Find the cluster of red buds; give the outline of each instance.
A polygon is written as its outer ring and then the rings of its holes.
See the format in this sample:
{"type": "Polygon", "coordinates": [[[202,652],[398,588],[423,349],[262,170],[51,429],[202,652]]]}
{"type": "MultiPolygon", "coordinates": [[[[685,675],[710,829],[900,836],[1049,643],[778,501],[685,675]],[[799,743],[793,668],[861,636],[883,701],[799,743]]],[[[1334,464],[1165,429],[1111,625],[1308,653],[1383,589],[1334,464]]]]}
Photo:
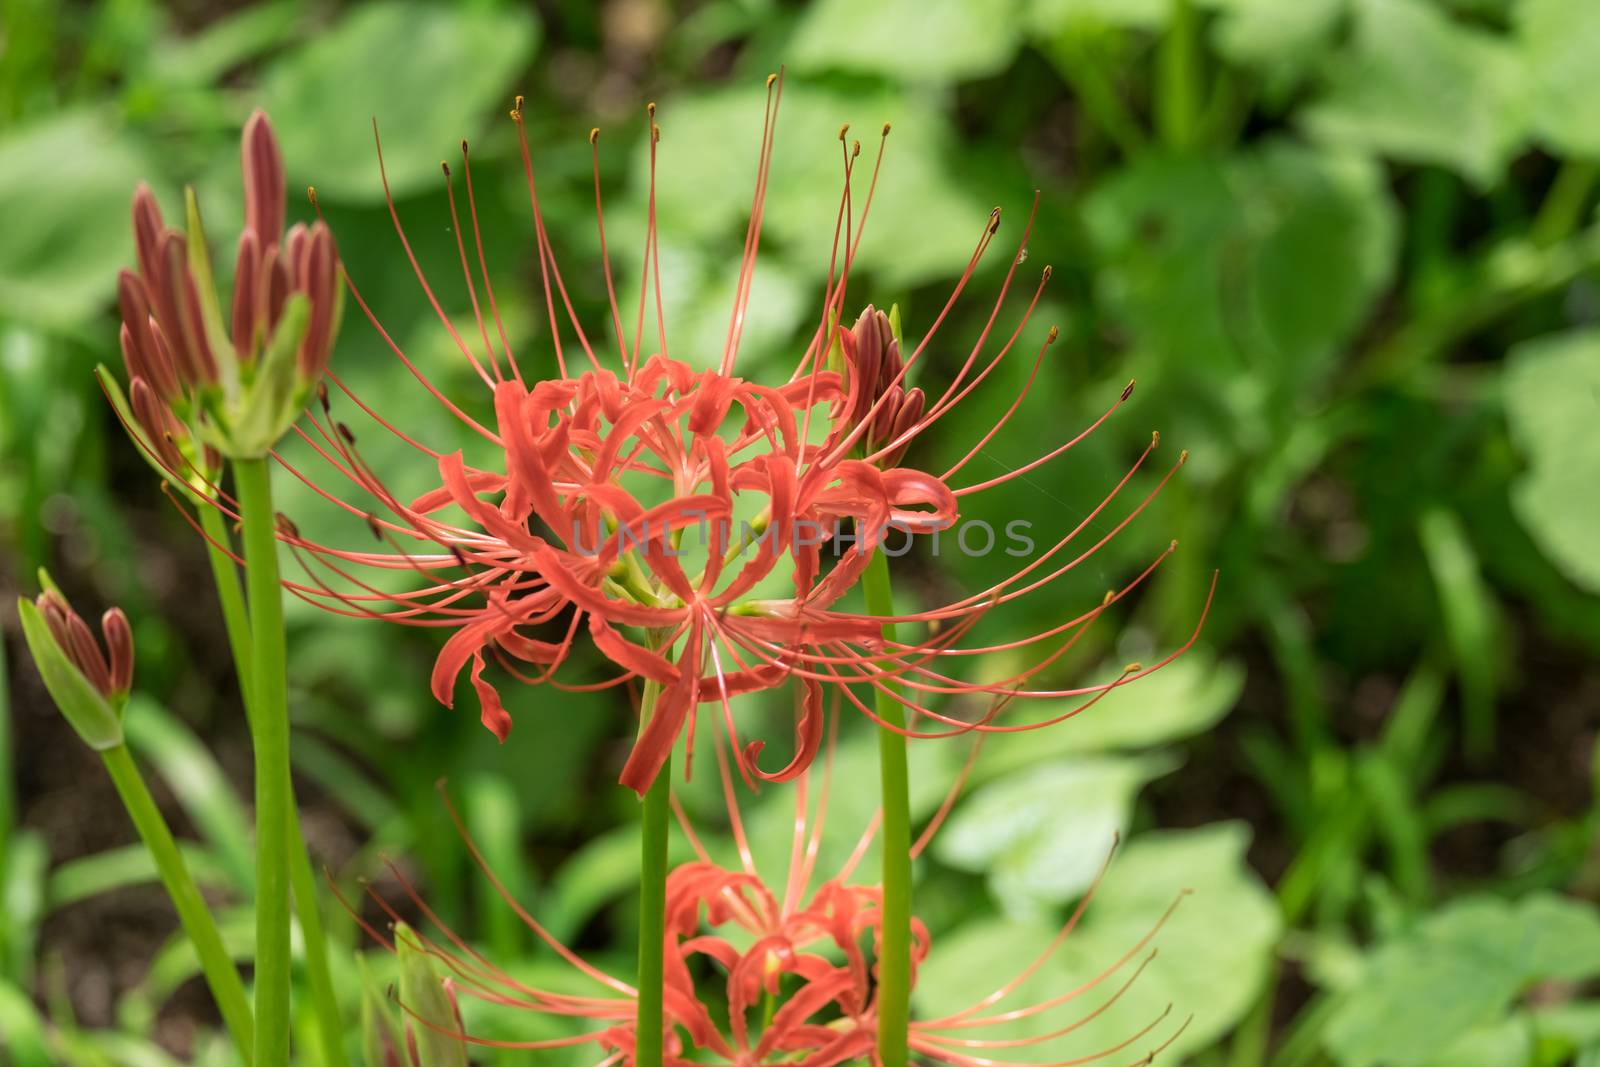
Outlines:
{"type": "Polygon", "coordinates": [[[112,607],[103,614],[100,625],[103,645],[97,641],[87,622],[77,614],[46,573],[39,573],[44,592],[35,600],[19,599],[18,607],[25,638],[41,676],[56,705],[87,744],[100,751],[122,743],[121,710],[131,687],[134,665],[134,642],[130,624],[120,608],[112,607]]]}
{"type": "Polygon", "coordinates": [[[152,189],[142,183],[134,195],[132,211],[137,270],[120,272],[118,287],[122,349],[129,380],[126,400],[112,376],[102,372],[101,380],[126,423],[164,474],[181,485],[205,486],[225,456],[248,458],[265,455],[298,416],[327,365],[342,306],[341,270],[332,235],[325,223],[297,224],[285,231],[285,177],[278,145],[266,116],[258,110],[245,125],[241,150],[246,220],[239,239],[230,316],[225,321],[214,282],[210,256],[193,189],[186,193],[186,232],[166,225],[152,189]]]}
{"type": "Polygon", "coordinates": [[[838,351],[848,387],[844,411],[837,414],[848,425],[868,424],[861,445],[863,452],[880,456],[880,464],[893,467],[905,456],[924,410],[925,396],[920,387],[905,388],[898,327],[898,308],[886,313],[868,304],[852,329],[837,333],[838,351]]]}

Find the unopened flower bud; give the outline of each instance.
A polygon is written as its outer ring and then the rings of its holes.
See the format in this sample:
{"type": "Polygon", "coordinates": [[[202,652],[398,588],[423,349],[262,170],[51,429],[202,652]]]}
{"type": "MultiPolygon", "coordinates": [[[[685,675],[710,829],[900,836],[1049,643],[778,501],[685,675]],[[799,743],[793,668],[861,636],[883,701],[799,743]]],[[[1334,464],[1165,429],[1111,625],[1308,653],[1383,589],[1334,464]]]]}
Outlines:
{"type": "MultiPolygon", "coordinates": [[[[855,427],[866,421],[868,428],[861,436],[859,447],[863,454],[871,455],[883,449],[913,427],[922,414],[924,399],[920,389],[907,389],[904,380],[904,364],[893,322],[888,314],[868,305],[850,331],[841,336],[847,382],[845,424],[855,427]]],[[[878,466],[893,467],[903,455],[909,442],[908,438],[876,459],[878,466]]]]}
{"type": "Polygon", "coordinates": [[[325,223],[297,224],[285,233],[285,177],[281,152],[266,115],[258,110],[248,120],[240,141],[246,219],[236,247],[234,291],[227,305],[218,299],[197,201],[191,189],[187,197],[186,232],[166,226],[151,189],[141,184],[133,199],[133,223],[138,270],[122,272],[118,293],[123,322],[122,344],[130,380],[139,378],[170,412],[176,450],[167,448],[148,411],[130,411],[112,386],[106,389],[125,420],[145,430],[144,452],[169,480],[203,493],[211,454],[251,459],[268,453],[295,420],[327,366],[342,308],[342,275],[333,238],[325,223]]]}
{"type": "Polygon", "coordinates": [[[131,687],[134,659],[132,630],[122,610],[113,607],[102,616],[101,627],[103,644],[97,641],[88,626],[47,578],[42,574],[48,588],[34,601],[19,598],[18,607],[26,641],[41,677],[54,702],[86,744],[101,751],[122,743],[121,709],[131,687]]]}

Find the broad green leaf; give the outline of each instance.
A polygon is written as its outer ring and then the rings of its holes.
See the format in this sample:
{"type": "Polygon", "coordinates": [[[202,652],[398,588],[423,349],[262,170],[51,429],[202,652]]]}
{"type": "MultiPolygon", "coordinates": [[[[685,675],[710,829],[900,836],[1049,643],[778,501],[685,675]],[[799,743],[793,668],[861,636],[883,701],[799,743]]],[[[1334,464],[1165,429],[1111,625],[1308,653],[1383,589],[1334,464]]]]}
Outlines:
{"type": "Polygon", "coordinates": [[[1600,481],[1600,437],[1593,431],[1600,422],[1600,331],[1576,331],[1531,341],[1513,348],[1507,358],[1504,385],[1506,412],[1512,434],[1528,459],[1528,469],[1512,487],[1512,501],[1517,515],[1544,552],[1578,587],[1600,594],[1600,498],[1593,490],[1600,481]]]}
{"type": "Polygon", "coordinates": [[[493,8],[476,5],[450,5],[407,0],[388,0],[353,9],[328,31],[274,63],[264,75],[260,94],[278,133],[292,185],[314,184],[322,196],[358,201],[381,199],[383,191],[373,142],[372,122],[375,118],[383,135],[390,188],[398,198],[440,182],[439,159],[455,154],[462,137],[475,138],[491,120],[503,121],[514,91],[513,79],[529,63],[537,38],[537,25],[526,7],[493,8]]]}
{"type": "Polygon", "coordinates": [[[1000,69],[1011,59],[1019,43],[1019,0],[896,0],[885,3],[861,3],[856,0],[821,0],[806,7],[789,46],[789,61],[796,70],[850,70],[889,76],[906,82],[943,81],[982,76],[1000,69]]]}
{"type": "MultiPolygon", "coordinates": [[[[1154,833],[1141,836],[1116,858],[1079,925],[1030,980],[992,1008],[995,1013],[1057,997],[1099,976],[1094,988],[1056,1009],[982,1032],[981,1037],[1010,1038],[1047,1034],[1087,1015],[1110,998],[1154,948],[1159,952],[1127,992],[1095,1019],[1066,1036],[1029,1048],[1029,1059],[1042,1062],[1087,1055],[1123,1041],[1172,1007],[1162,1024],[1111,1062],[1135,1062],[1192,1015],[1187,1031],[1162,1058],[1181,1063],[1185,1052],[1206,1046],[1235,1025],[1253,1003],[1268,973],[1280,926],[1276,902],[1243,860],[1249,832],[1242,824],[1221,824],[1196,830],[1154,833]],[[1178,901],[1171,919],[1157,931],[1161,916],[1178,901]]],[[[1012,980],[1049,945],[1056,932],[1048,922],[982,919],[945,936],[937,933],[916,990],[917,1015],[929,1019],[963,1009],[1012,980]]]]}
{"type": "Polygon", "coordinates": [[[1530,1062],[1533,1031],[1528,1019],[1512,1017],[1491,1025],[1470,1030],[1445,1046],[1444,1050],[1428,1062],[1428,1067],[1526,1067],[1530,1062]]]}
{"type": "MultiPolygon", "coordinates": [[[[984,778],[995,777],[1007,769],[1060,755],[1127,750],[1166,744],[1201,733],[1222,719],[1235,704],[1243,687],[1244,671],[1239,664],[1229,661],[1219,663],[1204,649],[1194,649],[1135,685],[1127,685],[1111,691],[1084,713],[1044,731],[990,736],[977,769],[984,778]]],[[[1049,718],[1054,709],[1043,701],[1028,711],[1035,718],[1049,718]]]]}
{"type": "MultiPolygon", "coordinates": [[[[1097,187],[1085,204],[1084,219],[1102,268],[1097,279],[1103,306],[1130,329],[1139,347],[1163,359],[1171,375],[1197,377],[1214,384],[1218,372],[1247,369],[1255,380],[1293,389],[1315,380],[1347,339],[1364,323],[1393,271],[1397,248],[1397,215],[1379,168],[1358,157],[1273,140],[1260,148],[1218,159],[1147,157],[1097,187]]],[[[1265,404],[1272,393],[1251,402],[1265,404]]]]}
{"type": "Polygon", "coordinates": [[[1351,0],[1298,0],[1292,4],[1278,0],[1214,0],[1218,10],[1212,30],[1212,39],[1218,52],[1229,60],[1262,71],[1272,78],[1284,83],[1294,82],[1311,70],[1324,54],[1351,0]]]}
{"type": "Polygon", "coordinates": [[[292,0],[275,0],[267,3],[254,4],[217,19],[191,35],[180,37],[163,37],[158,43],[151,73],[165,85],[174,88],[204,88],[224,78],[231,70],[286,43],[304,15],[304,9],[292,0]]]}
{"type": "Polygon", "coordinates": [[[118,268],[132,261],[132,244],[129,202],[137,182],[152,175],[145,153],[109,115],[98,111],[74,110],[6,131],[0,138],[0,202],[5,205],[5,236],[0,242],[0,313],[48,326],[71,326],[100,307],[113,294],[118,268]]]}
{"type": "Polygon", "coordinates": [[[1037,0],[1026,5],[1028,22],[1036,36],[1049,37],[1059,32],[1107,27],[1155,30],[1164,26],[1169,19],[1173,0],[1037,0]]]}
{"type": "Polygon", "coordinates": [[[1600,103],[1594,94],[1594,74],[1600,63],[1600,6],[1586,0],[1523,0],[1514,7],[1521,48],[1530,79],[1528,112],[1534,133],[1556,152],[1591,159],[1600,157],[1600,103]]]}
{"type": "Polygon", "coordinates": [[[1521,991],[1538,979],[1579,980],[1600,974],[1600,917],[1590,905],[1547,894],[1537,894],[1515,903],[1489,898],[1460,900],[1431,915],[1406,935],[1378,949],[1328,1025],[1327,1047],[1344,1067],[1371,1067],[1380,1063],[1394,1067],[1430,1063],[1443,1046],[1474,1027],[1493,1025],[1521,991]]]}
{"type": "Polygon", "coordinates": [[[1356,0],[1354,39],[1331,62],[1326,92],[1304,117],[1309,128],[1322,139],[1366,149],[1399,160],[1449,166],[1483,188],[1493,184],[1525,139],[1526,113],[1525,69],[1511,41],[1454,21],[1449,13],[1427,0],[1356,0]]]}
{"type": "Polygon", "coordinates": [[[1017,772],[986,786],[960,807],[935,840],[935,852],[942,861],[969,871],[986,873],[991,890],[1007,914],[1027,916],[1083,893],[1103,864],[1118,835],[1126,829],[1136,791],[1164,768],[1150,759],[1100,757],[1053,762],[1017,772]]]}

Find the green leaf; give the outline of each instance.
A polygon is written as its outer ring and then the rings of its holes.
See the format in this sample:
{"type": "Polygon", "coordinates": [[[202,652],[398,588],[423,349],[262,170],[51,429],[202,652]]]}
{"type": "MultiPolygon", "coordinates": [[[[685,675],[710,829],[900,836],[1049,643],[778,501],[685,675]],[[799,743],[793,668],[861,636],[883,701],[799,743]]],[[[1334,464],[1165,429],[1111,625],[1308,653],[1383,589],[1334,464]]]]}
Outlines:
{"type": "Polygon", "coordinates": [[[131,261],[133,253],[128,204],[137,182],[151,173],[144,153],[106,113],[82,110],[61,113],[26,126],[8,130],[0,140],[0,202],[6,206],[5,238],[0,243],[0,313],[27,321],[58,327],[68,326],[95,312],[114,290],[118,268],[131,261]]]}
{"type": "Polygon", "coordinates": [[[35,952],[39,926],[45,910],[47,872],[50,864],[50,854],[43,836],[35,831],[24,830],[13,835],[0,870],[0,913],[5,917],[0,924],[0,968],[5,978],[26,985],[30,983],[36,961],[35,952]]]}
{"type": "Polygon", "coordinates": [[[935,850],[941,861],[966,870],[987,873],[990,889],[1008,915],[1027,915],[1077,896],[1087,888],[1129,820],[1133,800],[1140,787],[1165,768],[1154,760],[1104,757],[1053,762],[1010,775],[983,788],[963,805],[935,839],[935,850]]]}
{"type": "Polygon", "coordinates": [[[445,1031],[456,1031],[461,1027],[455,1009],[416,933],[403,923],[395,927],[394,940],[399,960],[399,996],[407,1017],[405,1028],[414,1040],[420,1054],[417,1067],[468,1067],[465,1044],[445,1031]]]}
{"type": "MultiPolygon", "coordinates": [[[[111,849],[65,862],[51,872],[47,889],[49,908],[55,910],[99,894],[135,885],[158,882],[160,874],[150,854],[141,843],[111,849]]],[[[231,883],[230,873],[206,851],[181,842],[179,847],[184,863],[198,883],[215,886],[225,886],[231,883]]]]}
{"type": "Polygon", "coordinates": [[[1428,1067],[1528,1067],[1532,1050],[1532,1029],[1527,1018],[1509,1018],[1492,1025],[1471,1030],[1451,1042],[1434,1058],[1428,1061],[1428,1067]]]}
{"type": "MultiPolygon", "coordinates": [[[[1160,952],[1126,993],[1100,1015],[1068,1035],[1029,1048],[1029,1058],[1041,1062],[1087,1055],[1125,1040],[1171,1005],[1172,1012],[1160,1027],[1113,1062],[1134,1062],[1192,1015],[1188,1029],[1162,1059],[1183,1063],[1184,1052],[1204,1047],[1233,1027],[1252,1005],[1269,970],[1280,927],[1276,902],[1243,860],[1250,833],[1243,824],[1221,824],[1195,830],[1146,834],[1115,859],[1079,926],[1033,977],[992,1009],[996,1013],[1059,996],[1100,975],[1126,954],[1130,961],[1063,1007],[967,1036],[1005,1038],[1043,1035],[1083,1017],[1107,1001],[1153,947],[1160,952]],[[1141,944],[1185,888],[1190,889],[1169,921],[1141,948],[1141,944]]],[[[965,1008],[1011,980],[1049,944],[1056,931],[1047,923],[984,919],[964,926],[950,935],[937,935],[915,991],[918,1017],[931,1018],[965,1008]]]]}
{"type": "Polygon", "coordinates": [[[1530,79],[1528,112],[1534,133],[1556,152],[1591,159],[1600,158],[1600,107],[1594,96],[1594,73],[1600,62],[1600,6],[1585,0],[1524,0],[1514,7],[1519,38],[1530,79]]]}
{"type": "Polygon", "coordinates": [[[1062,30],[1079,31],[1103,27],[1133,28],[1145,30],[1159,30],[1168,23],[1173,0],[1037,0],[1027,5],[1027,17],[1035,36],[1050,37],[1062,30]]]}
{"type": "Polygon", "coordinates": [[[1446,637],[1456,663],[1463,690],[1466,741],[1470,751],[1486,755],[1493,741],[1494,703],[1500,642],[1493,595],[1482,577],[1478,557],[1458,515],[1437,506],[1424,512],[1418,521],[1418,535],[1438,596],[1446,637]]]}
{"type": "Polygon", "coordinates": [[[1600,421],[1600,331],[1585,330],[1544,337],[1513,348],[1507,357],[1504,390],[1506,412],[1512,435],[1528,458],[1528,469],[1512,487],[1512,502],[1517,515],[1541,549],[1578,587],[1600,594],[1600,497],[1593,489],[1600,481],[1600,438],[1593,430],[1600,421]]]}
{"type": "Polygon", "coordinates": [[[1408,934],[1378,949],[1328,1025],[1327,1048],[1344,1067],[1427,1064],[1456,1037],[1476,1027],[1494,1024],[1523,988],[1540,979],[1582,980],[1600,973],[1600,918],[1588,904],[1547,894],[1536,894],[1516,903],[1487,898],[1461,900],[1427,918],[1408,934]]]}
{"type": "Polygon", "coordinates": [[[787,51],[794,69],[803,71],[833,69],[880,74],[907,82],[948,81],[991,74],[1007,65],[1021,40],[1016,0],[893,0],[881,3],[861,3],[856,0],[822,0],[806,7],[787,51]]]}
{"type": "MultiPolygon", "coordinates": [[[[996,777],[1007,769],[1060,755],[1130,750],[1166,744],[1200,734],[1221,720],[1236,703],[1244,684],[1244,668],[1231,661],[1217,663],[1206,650],[1195,648],[1136,685],[1122,686],[1105,695],[1091,709],[1056,727],[1035,733],[1021,733],[993,736],[986,741],[979,769],[985,778],[996,777]]],[[[1052,710],[1041,703],[1036,716],[1048,719],[1052,710]]],[[[1063,702],[1062,711],[1072,704],[1063,702]]]]}
{"type": "Polygon", "coordinates": [[[1218,159],[1144,157],[1096,189],[1085,203],[1084,220],[1102,267],[1098,279],[1103,306],[1130,329],[1141,348],[1163,358],[1171,375],[1203,378],[1213,394],[1216,373],[1244,369],[1260,380],[1296,390],[1315,380],[1369,315],[1392,274],[1397,250],[1397,213],[1380,169],[1359,157],[1272,140],[1262,147],[1218,159]]]}
{"type": "Polygon", "coordinates": [[[529,62],[538,36],[537,24],[525,6],[492,7],[392,0],[358,7],[306,46],[288,52],[264,74],[261,93],[279,136],[292,183],[316,185],[319,195],[356,201],[381,200],[383,191],[372,138],[372,120],[376,119],[383,137],[391,190],[398,198],[440,182],[439,159],[454,154],[462,137],[474,137],[509,107],[512,81],[529,62]]]}
{"type": "Polygon", "coordinates": [[[1446,165],[1484,188],[1495,183],[1525,139],[1526,109],[1525,70],[1511,41],[1454,21],[1439,5],[1421,0],[1356,0],[1353,41],[1335,55],[1324,96],[1306,113],[1306,125],[1322,139],[1366,149],[1398,160],[1446,165]]]}
{"type": "Polygon", "coordinates": [[[0,1033],[5,1039],[4,1050],[7,1056],[6,1062],[13,1067],[52,1067],[56,1060],[47,1043],[46,1026],[31,998],[25,991],[7,981],[0,980],[0,1033]]]}
{"type": "Polygon", "coordinates": [[[1083,221],[1096,254],[1099,306],[1132,338],[1139,357],[1158,360],[1163,389],[1195,388],[1198,396],[1181,395],[1182,408],[1223,403],[1230,407],[1220,448],[1246,448],[1282,417],[1283,407],[1326,377],[1334,360],[1370,317],[1394,270],[1398,241],[1397,212],[1381,169],[1367,158],[1268,140],[1265,145],[1222,157],[1143,157],[1093,190],[1083,206],[1083,221]],[[1219,375],[1236,383],[1230,390],[1217,390],[1219,375]]]}
{"type": "MultiPolygon", "coordinates": [[[[464,820],[487,865],[512,899],[525,902],[533,899],[533,881],[527,866],[522,845],[523,831],[516,793],[507,778],[476,776],[468,779],[462,790],[461,801],[464,820]]],[[[523,941],[524,928],[521,920],[505,902],[491,880],[479,872],[474,878],[482,923],[489,942],[498,958],[510,959],[516,956],[523,941]]]]}
{"type": "Polygon", "coordinates": [[[1263,71],[1272,79],[1285,83],[1294,83],[1323,57],[1350,0],[1298,0],[1294,3],[1284,3],[1280,0],[1214,0],[1218,11],[1212,32],[1214,46],[1220,55],[1243,66],[1263,71]]]}

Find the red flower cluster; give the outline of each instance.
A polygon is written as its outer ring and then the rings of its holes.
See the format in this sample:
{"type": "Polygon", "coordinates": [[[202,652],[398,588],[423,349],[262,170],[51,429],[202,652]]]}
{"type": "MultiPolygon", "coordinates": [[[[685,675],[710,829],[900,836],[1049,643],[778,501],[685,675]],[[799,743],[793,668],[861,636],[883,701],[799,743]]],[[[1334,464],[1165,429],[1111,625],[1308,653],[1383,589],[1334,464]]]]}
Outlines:
{"type": "MultiPolygon", "coordinates": [[[[486,669],[491,656],[510,677],[559,687],[594,688],[642,679],[661,687],[660,699],[620,778],[643,794],[702,703],[720,704],[725,732],[746,781],[793,779],[811,763],[822,738],[822,688],[834,687],[865,715],[882,722],[857,690],[893,693],[912,716],[901,732],[918,737],[1032,728],[1071,717],[1117,686],[1148,674],[1181,652],[1081,688],[1044,687],[1035,681],[1166,556],[1091,609],[1037,633],[981,648],[960,643],[985,611],[1045,588],[1100,549],[1138,514],[1183,461],[1111,523],[1103,517],[1157,444],[1158,437],[1095,509],[1058,541],[992,587],[918,611],[881,619],[841,606],[889,529],[925,536],[954,524],[962,498],[1019,478],[1073,447],[1129,398],[1131,383],[1092,425],[1019,469],[964,485],[957,476],[1019,409],[1026,387],[960,461],[940,474],[896,465],[909,447],[983,383],[1021,338],[1050,273],[1046,267],[1027,306],[993,353],[985,354],[1031,232],[1031,214],[984,327],[947,387],[932,401],[907,383],[999,230],[999,209],[992,213],[950,298],[918,343],[904,356],[889,317],[870,308],[851,331],[840,326],[847,284],[876,183],[877,166],[858,213],[853,200],[859,144],[843,146],[844,184],[817,326],[786,382],[763,386],[733,372],[755,269],[782,82],[771,79],[751,215],[726,342],[716,366],[701,368],[670,356],[660,306],[654,204],[655,125],[651,129],[651,192],[640,297],[630,344],[609,266],[595,164],[596,208],[617,355],[608,367],[579,322],[547,237],[519,102],[512,114],[519,131],[557,377],[540,380],[525,372],[510,344],[487,276],[465,142],[462,155],[474,255],[469,255],[448,165],[450,218],[476,330],[459,331],[418,264],[390,199],[396,231],[430,305],[483,386],[494,417],[481,422],[436,388],[387,333],[352,283],[351,292],[379,334],[434,399],[486,442],[493,460],[485,465],[430,448],[357,399],[358,406],[437,468],[439,487],[412,501],[398,499],[364,460],[323,392],[323,413],[295,432],[366,499],[349,503],[306,470],[284,464],[326,499],[366,520],[393,551],[357,551],[308,541],[286,522],[281,535],[303,558],[311,578],[288,588],[329,611],[452,630],[434,669],[433,693],[449,706],[459,674],[468,667],[486,726],[503,740],[512,722],[486,669]],[[778,770],[760,768],[760,740],[741,742],[729,700],[795,679],[794,756],[778,770]],[[1008,676],[977,682],[956,677],[945,664],[989,651],[1033,650],[1034,660],[1008,676]],[[582,631],[620,672],[608,681],[575,685],[558,675],[582,631]],[[1021,697],[1077,700],[1041,722],[999,722],[1000,709],[1021,697]],[[419,573],[421,587],[399,593],[359,574],[365,569],[419,573]],[[646,309],[655,291],[656,353],[643,358],[646,309]],[[562,340],[565,319],[588,367],[569,368],[562,340]],[[851,543],[837,552],[827,533],[851,530],[851,543]],[[1090,525],[1110,529],[1080,548],[1090,525]],[[886,638],[889,623],[918,636],[886,638]],[[950,697],[976,707],[941,710],[950,697]]],[[[1037,351],[1029,385],[1057,331],[1052,329],[1037,351]]]]}
{"type": "MultiPolygon", "coordinates": [[[[758,870],[744,828],[728,761],[719,759],[723,790],[739,862],[732,870],[714,861],[680,806],[678,821],[698,857],[674,869],[668,876],[665,997],[667,1065],[679,1067],[705,1062],[743,1067],[777,1063],[821,1067],[868,1059],[875,1048],[877,1027],[875,958],[882,919],[879,888],[850,882],[877,830],[875,817],[838,873],[811,891],[827,811],[831,758],[814,816],[810,815],[810,769],[797,777],[788,872],[782,883],[767,881],[758,870]],[[724,977],[721,986],[694,977],[708,968],[724,977]]],[[[637,1038],[634,987],[591,965],[552,935],[505,890],[446,800],[452,818],[486,877],[535,934],[605,993],[591,996],[556,993],[514,979],[441,923],[397,868],[390,868],[415,907],[441,931],[442,941],[412,930],[413,946],[441,961],[454,994],[507,1008],[605,1023],[600,1029],[568,1037],[521,1042],[487,1038],[415,1017],[415,1021],[479,1046],[536,1050],[593,1045],[603,1053],[603,1065],[632,1065],[637,1038]]],[[[1020,1062],[989,1058],[992,1051],[1015,1052],[1074,1032],[1109,1009],[1130,988],[1154,954],[1148,947],[1177,905],[1176,901],[1139,941],[1095,975],[1067,991],[1024,1006],[1004,1006],[1045,965],[1078,925],[1095,891],[1091,887],[1052,941],[1010,981],[957,1013],[910,1023],[910,1047],[920,1058],[952,1067],[987,1067],[1020,1062]],[[1046,1015],[1116,980],[1115,988],[1096,1007],[1055,1029],[1029,1038],[975,1037],[1002,1024],[1046,1015]]],[[[1065,1063],[1083,1064],[1115,1055],[1148,1036],[1168,1018],[1170,1007],[1122,1042],[1065,1063]]],[[[963,771],[913,849],[914,856],[927,846],[967,780],[963,771]]],[[[931,940],[922,922],[913,919],[912,978],[929,953],[931,940]]],[[[1182,1025],[1134,1063],[1147,1064],[1182,1032],[1182,1025]]],[[[401,913],[370,887],[369,896],[396,922],[401,913]]],[[[363,921],[369,934],[391,948],[391,940],[363,921]]]]}

